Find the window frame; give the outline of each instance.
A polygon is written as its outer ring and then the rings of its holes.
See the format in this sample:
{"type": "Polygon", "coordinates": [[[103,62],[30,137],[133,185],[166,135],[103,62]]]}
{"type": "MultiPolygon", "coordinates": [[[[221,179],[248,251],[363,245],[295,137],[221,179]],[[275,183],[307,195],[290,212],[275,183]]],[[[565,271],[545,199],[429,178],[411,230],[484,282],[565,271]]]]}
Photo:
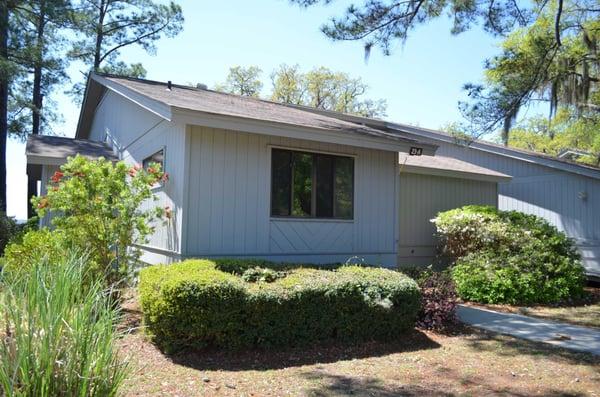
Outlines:
{"type": "MultiPolygon", "coordinates": [[[[161,170],[163,173],[166,172],[167,156],[166,149],[166,145],[164,145],[159,148],[155,150],[154,150],[148,155],[143,158],[141,162],[141,165],[144,170],[146,170],[146,167],[144,166],[144,162],[152,157],[156,154],[162,151],[163,157],[162,165],[161,166],[161,170]]],[[[163,187],[165,183],[161,180],[160,180],[151,187],[152,190],[163,187]]]]}
{"type": "MultiPolygon", "coordinates": [[[[269,209],[270,218],[274,220],[310,221],[339,222],[355,222],[356,172],[356,159],[359,157],[355,154],[347,153],[331,152],[291,147],[268,145],[269,149],[269,176],[270,180],[269,199],[270,204],[269,209]],[[293,171],[290,180],[290,203],[289,211],[290,215],[279,215],[273,214],[273,150],[288,152],[293,156],[294,153],[307,154],[313,156],[313,163],[311,177],[311,214],[306,216],[291,215],[293,203],[293,190],[294,186],[293,171]],[[316,156],[321,155],[336,158],[352,159],[351,217],[338,217],[334,215],[330,217],[316,216],[317,196],[316,186],[317,182],[316,156]]],[[[333,167],[332,206],[332,210],[335,214],[335,209],[336,205],[335,200],[335,160],[333,167]]]]}

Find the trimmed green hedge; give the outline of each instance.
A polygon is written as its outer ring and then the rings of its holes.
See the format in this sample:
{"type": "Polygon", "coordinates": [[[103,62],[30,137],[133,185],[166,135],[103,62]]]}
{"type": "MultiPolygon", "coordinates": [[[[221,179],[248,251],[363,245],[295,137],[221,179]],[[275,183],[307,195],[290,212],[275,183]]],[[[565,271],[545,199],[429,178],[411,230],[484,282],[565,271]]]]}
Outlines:
{"type": "Polygon", "coordinates": [[[416,283],[403,274],[385,269],[345,266],[332,270],[321,270],[304,268],[288,270],[285,276],[269,282],[246,282],[239,276],[218,269],[215,262],[207,260],[191,260],[175,264],[151,266],[140,272],[140,294],[145,323],[159,345],[168,350],[186,347],[218,346],[232,349],[250,346],[290,346],[330,340],[352,341],[392,338],[413,327],[420,307],[420,292],[416,283]]]}

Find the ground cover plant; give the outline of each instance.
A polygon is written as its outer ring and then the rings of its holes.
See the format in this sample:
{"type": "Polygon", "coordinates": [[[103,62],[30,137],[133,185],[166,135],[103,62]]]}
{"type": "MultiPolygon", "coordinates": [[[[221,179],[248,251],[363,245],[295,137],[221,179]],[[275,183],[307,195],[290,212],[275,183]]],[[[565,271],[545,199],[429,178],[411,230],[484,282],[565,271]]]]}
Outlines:
{"type": "Polygon", "coordinates": [[[60,261],[49,264],[45,259],[31,264],[26,272],[10,273],[3,272],[0,289],[0,395],[8,397],[29,396],[49,397],[58,396],[115,396],[128,373],[127,365],[119,359],[116,343],[118,336],[115,331],[120,319],[118,311],[106,292],[102,280],[87,284],[85,257],[74,253],[60,261]]]}
{"type": "Polygon", "coordinates": [[[467,206],[441,213],[433,220],[442,241],[444,253],[452,257],[455,261],[452,270],[452,276],[461,299],[483,303],[529,304],[538,303],[553,303],[576,298],[582,295],[585,278],[584,270],[580,262],[580,258],[573,241],[542,218],[514,211],[500,211],[492,207],[482,206],[467,206]]]}
{"type": "Polygon", "coordinates": [[[304,268],[288,270],[283,277],[251,278],[257,281],[246,281],[240,276],[220,270],[215,262],[207,260],[191,260],[176,264],[151,266],[140,271],[140,300],[148,330],[161,347],[168,350],[189,346],[196,347],[215,346],[234,349],[249,346],[279,346],[300,345],[327,340],[350,341],[396,338],[414,326],[420,303],[420,294],[416,282],[401,273],[384,269],[353,266],[343,266],[333,270],[323,270],[304,268]]]}

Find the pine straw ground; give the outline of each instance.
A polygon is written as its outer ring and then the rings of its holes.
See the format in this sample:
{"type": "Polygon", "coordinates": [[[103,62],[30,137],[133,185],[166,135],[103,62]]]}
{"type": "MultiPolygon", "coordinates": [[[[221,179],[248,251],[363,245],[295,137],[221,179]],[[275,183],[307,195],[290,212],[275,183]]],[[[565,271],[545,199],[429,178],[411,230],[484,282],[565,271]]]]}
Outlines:
{"type": "Polygon", "coordinates": [[[220,351],[186,351],[171,355],[162,354],[147,338],[140,327],[141,316],[134,299],[125,305],[126,321],[123,328],[131,330],[120,342],[121,353],[129,359],[132,372],[123,389],[125,396],[385,396],[450,396],[461,395],[528,396],[532,395],[555,396],[600,396],[600,357],[567,351],[545,345],[464,328],[453,335],[444,335],[416,330],[410,334],[401,336],[395,343],[366,343],[355,346],[322,346],[313,348],[229,353],[220,351]]]}

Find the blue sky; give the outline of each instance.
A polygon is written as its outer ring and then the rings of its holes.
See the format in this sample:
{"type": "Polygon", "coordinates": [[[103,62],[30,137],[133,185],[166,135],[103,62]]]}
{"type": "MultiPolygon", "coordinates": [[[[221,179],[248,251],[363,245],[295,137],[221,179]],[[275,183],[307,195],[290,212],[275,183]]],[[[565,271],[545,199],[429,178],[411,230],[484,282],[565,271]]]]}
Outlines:
{"type": "MultiPolygon", "coordinates": [[[[432,128],[438,128],[449,122],[461,120],[457,102],[465,97],[462,87],[465,82],[481,80],[484,59],[498,53],[497,41],[477,28],[457,36],[450,35],[450,21],[444,17],[413,32],[405,44],[398,43],[390,56],[384,56],[375,48],[368,62],[364,63],[364,55],[361,42],[332,42],[319,31],[319,27],[330,17],[341,14],[348,1],[336,0],[333,5],[303,9],[282,0],[243,0],[215,1],[179,0],[184,12],[185,22],[183,32],[176,37],[158,42],[156,55],[148,54],[135,46],[123,50],[121,59],[127,62],[142,62],[148,71],[148,78],[156,80],[171,80],[175,83],[203,83],[211,87],[225,78],[229,67],[256,65],[262,68],[266,94],[270,85],[269,73],[281,63],[299,64],[304,71],[321,65],[360,78],[370,86],[368,96],[375,99],[384,98],[388,104],[387,119],[432,128]]],[[[8,214],[23,220],[26,213],[26,185],[24,144],[11,140],[8,144],[7,156],[8,172],[8,214]]],[[[54,97],[65,120],[52,129],[60,135],[73,136],[80,109],[69,98],[59,92],[54,97]]],[[[81,79],[82,65],[74,64],[68,69],[72,80],[81,79]]]]}

